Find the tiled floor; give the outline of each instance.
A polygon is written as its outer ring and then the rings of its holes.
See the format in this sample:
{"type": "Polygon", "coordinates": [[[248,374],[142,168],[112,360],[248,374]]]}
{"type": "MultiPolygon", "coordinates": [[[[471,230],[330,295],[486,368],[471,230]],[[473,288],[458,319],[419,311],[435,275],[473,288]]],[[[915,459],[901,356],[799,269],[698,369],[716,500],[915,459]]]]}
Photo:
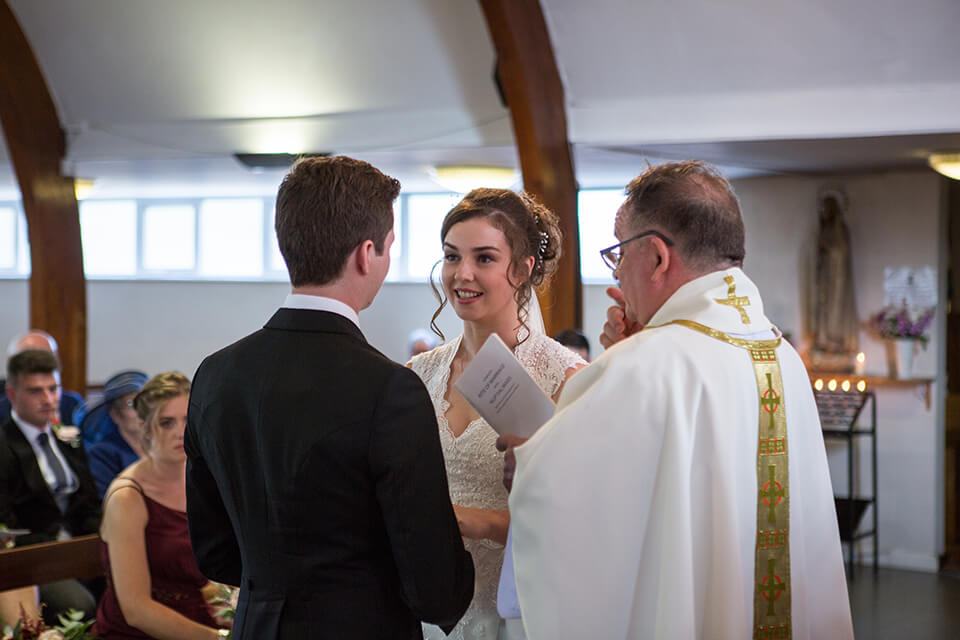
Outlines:
{"type": "Polygon", "coordinates": [[[960,573],[954,572],[935,574],[881,568],[875,575],[871,567],[858,566],[853,580],[847,580],[855,632],[856,640],[945,640],[960,639],[960,573]]]}

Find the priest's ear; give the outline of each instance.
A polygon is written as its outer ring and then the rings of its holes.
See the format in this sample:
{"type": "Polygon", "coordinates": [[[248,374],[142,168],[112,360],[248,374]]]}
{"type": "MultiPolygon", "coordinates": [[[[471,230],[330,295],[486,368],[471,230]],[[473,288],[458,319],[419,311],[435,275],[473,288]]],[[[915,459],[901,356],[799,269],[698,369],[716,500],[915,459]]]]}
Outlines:
{"type": "Polygon", "coordinates": [[[654,264],[650,279],[657,280],[665,279],[673,264],[675,257],[666,243],[660,237],[654,236],[650,240],[651,249],[649,258],[654,264]]]}

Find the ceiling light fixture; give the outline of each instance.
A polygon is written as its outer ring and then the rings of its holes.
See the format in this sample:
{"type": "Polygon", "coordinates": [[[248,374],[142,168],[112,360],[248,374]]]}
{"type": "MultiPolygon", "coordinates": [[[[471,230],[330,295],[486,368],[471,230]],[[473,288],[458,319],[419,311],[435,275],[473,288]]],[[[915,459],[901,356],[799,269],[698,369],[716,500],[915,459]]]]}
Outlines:
{"type": "Polygon", "coordinates": [[[94,187],[94,180],[86,178],[74,178],[74,184],[75,196],[78,201],[84,199],[90,195],[94,187]]]}
{"type": "Polygon", "coordinates": [[[453,192],[463,194],[480,187],[501,188],[509,188],[517,184],[518,180],[517,172],[513,168],[490,166],[450,165],[430,168],[429,174],[432,180],[439,185],[453,192]]]}
{"type": "Polygon", "coordinates": [[[945,176],[956,180],[960,180],[960,153],[956,152],[950,153],[934,153],[929,156],[928,162],[931,167],[939,173],[945,176]]]}

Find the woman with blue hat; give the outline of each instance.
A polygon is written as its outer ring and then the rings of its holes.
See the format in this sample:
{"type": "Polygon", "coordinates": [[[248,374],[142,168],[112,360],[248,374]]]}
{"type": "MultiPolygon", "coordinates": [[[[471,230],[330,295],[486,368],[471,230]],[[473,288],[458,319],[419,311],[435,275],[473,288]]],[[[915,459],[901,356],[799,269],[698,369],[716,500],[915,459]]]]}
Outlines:
{"type": "Polygon", "coordinates": [[[143,452],[140,443],[142,427],[132,401],[149,377],[141,371],[127,370],[114,375],[106,382],[102,401],[88,412],[80,425],[86,441],[94,443],[87,446],[89,466],[101,498],[112,480],[124,469],[141,458],[143,452]]]}

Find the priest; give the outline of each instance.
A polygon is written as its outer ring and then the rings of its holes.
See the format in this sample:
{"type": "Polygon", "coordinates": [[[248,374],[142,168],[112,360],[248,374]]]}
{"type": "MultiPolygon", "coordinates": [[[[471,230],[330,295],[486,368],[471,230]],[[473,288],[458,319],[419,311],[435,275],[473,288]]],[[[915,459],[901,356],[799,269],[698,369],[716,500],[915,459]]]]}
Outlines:
{"type": "Polygon", "coordinates": [[[554,418],[515,451],[516,465],[510,501],[514,569],[523,625],[530,640],[595,638],[712,639],[777,638],[846,640],[853,635],[834,501],[818,414],[803,362],[765,315],[759,290],[743,271],[744,230],[738,202],[728,182],[712,168],[697,161],[656,165],[631,182],[614,226],[619,243],[601,252],[621,286],[608,291],[617,304],[610,308],[601,341],[608,351],[567,383],[554,418]]]}

